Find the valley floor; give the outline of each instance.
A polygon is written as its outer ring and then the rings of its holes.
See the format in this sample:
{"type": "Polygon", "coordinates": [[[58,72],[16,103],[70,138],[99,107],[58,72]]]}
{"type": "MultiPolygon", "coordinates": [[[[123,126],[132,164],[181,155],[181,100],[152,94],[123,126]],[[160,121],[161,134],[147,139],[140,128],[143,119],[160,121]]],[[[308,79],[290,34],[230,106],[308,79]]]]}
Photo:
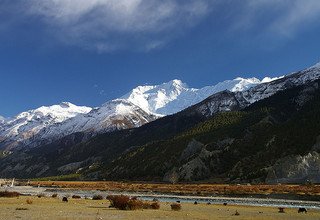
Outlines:
{"type": "Polygon", "coordinates": [[[159,210],[148,210],[122,211],[112,208],[108,208],[109,204],[107,200],[73,199],[69,199],[68,203],[61,202],[61,198],[53,198],[45,197],[39,198],[35,196],[21,196],[18,198],[0,198],[0,219],[11,220],[11,219],[34,220],[56,219],[61,220],[79,220],[126,219],[257,219],[261,220],[276,219],[320,219],[320,210],[308,210],[308,213],[297,213],[297,209],[286,208],[284,213],[278,213],[278,208],[268,207],[257,207],[237,206],[229,205],[225,206],[221,205],[192,204],[182,203],[182,211],[172,211],[169,203],[162,202],[159,210]],[[32,204],[27,204],[27,199],[32,201],[32,204]],[[235,216],[236,210],[241,215],[235,216]]]}
{"type": "MultiPolygon", "coordinates": [[[[52,187],[68,189],[94,190],[109,191],[121,192],[154,193],[158,193],[178,195],[209,196],[219,195],[232,196],[249,196],[258,195],[261,197],[269,197],[273,195],[286,199],[312,200],[319,201],[320,199],[320,185],[288,185],[284,184],[272,185],[228,184],[217,184],[195,183],[168,184],[162,183],[148,183],[127,182],[105,181],[32,181],[28,185],[36,187],[38,186],[45,187],[52,187]]],[[[25,182],[21,182],[20,185],[26,185],[25,182]]]]}

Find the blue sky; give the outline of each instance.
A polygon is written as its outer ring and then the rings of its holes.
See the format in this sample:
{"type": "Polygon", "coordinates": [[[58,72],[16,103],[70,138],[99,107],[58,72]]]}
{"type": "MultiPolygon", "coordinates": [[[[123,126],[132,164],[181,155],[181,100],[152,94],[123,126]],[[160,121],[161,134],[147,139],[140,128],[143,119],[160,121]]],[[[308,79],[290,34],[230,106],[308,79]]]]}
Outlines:
{"type": "Polygon", "coordinates": [[[0,115],[8,117],[23,111],[45,105],[50,105],[66,101],[79,105],[98,106],[111,99],[119,97],[138,85],[162,83],[177,78],[182,80],[192,87],[201,87],[239,76],[252,77],[277,76],[310,66],[320,61],[320,1],[315,0],[176,0],[16,0],[0,0],[0,78],[1,82],[0,93],[0,115]]]}

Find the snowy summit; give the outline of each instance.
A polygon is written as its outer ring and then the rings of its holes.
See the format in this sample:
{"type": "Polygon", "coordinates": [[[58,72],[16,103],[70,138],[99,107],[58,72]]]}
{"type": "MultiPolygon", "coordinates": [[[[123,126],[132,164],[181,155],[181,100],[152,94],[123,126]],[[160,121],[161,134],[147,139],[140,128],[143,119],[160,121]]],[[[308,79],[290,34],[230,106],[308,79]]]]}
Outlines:
{"type": "Polygon", "coordinates": [[[120,98],[127,100],[143,109],[145,111],[153,114],[162,115],[168,115],[176,113],[182,110],[203,100],[209,96],[213,94],[224,90],[228,90],[234,92],[247,90],[248,89],[259,84],[269,82],[274,80],[278,78],[271,78],[267,77],[262,80],[255,78],[243,78],[239,77],[232,80],[228,80],[224,81],[212,86],[207,86],[200,89],[193,88],[189,88],[186,83],[184,83],[180,80],[176,79],[159,85],[151,86],[139,86],[134,89],[130,92],[122,97],[120,98]]]}

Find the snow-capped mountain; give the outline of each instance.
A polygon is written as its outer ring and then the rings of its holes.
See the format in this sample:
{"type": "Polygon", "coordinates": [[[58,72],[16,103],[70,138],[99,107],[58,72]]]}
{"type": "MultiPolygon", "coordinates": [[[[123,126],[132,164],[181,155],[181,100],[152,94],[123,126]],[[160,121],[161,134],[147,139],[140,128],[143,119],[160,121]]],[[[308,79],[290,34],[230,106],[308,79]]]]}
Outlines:
{"type": "Polygon", "coordinates": [[[269,82],[279,78],[271,78],[267,77],[262,80],[255,78],[249,78],[247,79],[238,77],[232,80],[227,80],[219,83],[213,86],[207,86],[200,89],[193,88],[189,88],[186,84],[181,81],[176,79],[160,85],[152,86],[139,86],[134,89],[129,93],[125,95],[121,98],[129,101],[140,107],[147,112],[154,114],[164,115],[168,115],[176,113],[182,110],[203,100],[209,96],[213,94],[224,90],[228,90],[234,92],[239,91],[243,91],[262,83],[269,82]]]}
{"type": "Polygon", "coordinates": [[[276,80],[272,80],[266,83],[262,83],[243,91],[232,92],[228,91],[223,91],[212,95],[205,100],[201,102],[196,105],[191,107],[193,112],[197,112],[201,114],[201,115],[210,116],[218,112],[227,111],[238,110],[248,106],[253,103],[271,96],[280,91],[284,90],[311,82],[320,78],[320,62],[310,68],[287,75],[288,76],[281,77],[276,80]]]}
{"type": "Polygon", "coordinates": [[[48,106],[43,106],[39,108],[21,113],[14,117],[10,119],[6,119],[0,126],[0,142],[4,142],[9,143],[13,140],[15,141],[21,141],[29,139],[38,134],[41,129],[45,128],[57,123],[61,123],[66,120],[80,114],[85,114],[91,111],[90,107],[81,106],[77,106],[71,103],[67,102],[63,102],[58,105],[48,106]]]}
{"type": "Polygon", "coordinates": [[[0,124],[4,122],[6,119],[2,116],[0,114],[0,124]]]}
{"type": "Polygon", "coordinates": [[[80,114],[61,123],[56,124],[45,128],[40,131],[37,139],[41,139],[45,140],[49,142],[56,140],[65,136],[77,132],[84,132],[90,135],[94,135],[100,133],[116,130],[138,127],[144,124],[152,121],[156,119],[156,116],[148,113],[143,110],[139,107],[125,100],[120,99],[116,99],[108,102],[104,104],[99,108],[95,108],[87,114],[80,114]]]}
{"type": "Polygon", "coordinates": [[[11,149],[17,146],[35,146],[46,144],[71,134],[78,132],[85,132],[89,137],[101,133],[115,130],[138,127],[163,116],[176,113],[194,105],[195,111],[208,116],[220,111],[227,111],[244,108],[252,103],[270,96],[279,91],[319,78],[320,72],[320,63],[316,65],[305,70],[284,77],[272,78],[267,77],[262,80],[255,78],[244,79],[239,77],[235,79],[222,82],[212,86],[207,86],[200,89],[190,88],[180,80],[173,80],[159,85],[151,86],[139,86],[120,98],[108,102],[97,108],[83,107],[79,107],[69,103],[64,103],[48,107],[41,107],[35,110],[24,112],[11,119],[2,120],[0,123],[0,148],[11,149]]]}
{"type": "Polygon", "coordinates": [[[138,86],[129,93],[120,98],[108,102],[97,108],[83,107],[79,107],[69,103],[64,103],[47,107],[41,107],[37,109],[24,112],[11,119],[0,124],[0,146],[10,149],[19,146],[35,146],[45,143],[49,143],[70,134],[78,132],[84,132],[91,135],[121,129],[137,127],[154,120],[159,117],[178,112],[200,101],[217,92],[227,89],[231,91],[242,91],[264,82],[274,80],[268,77],[261,81],[255,78],[243,79],[245,78],[235,78],[237,79],[224,81],[213,86],[207,86],[201,89],[189,88],[186,84],[179,80],[173,80],[160,85],[150,86],[138,86]]]}

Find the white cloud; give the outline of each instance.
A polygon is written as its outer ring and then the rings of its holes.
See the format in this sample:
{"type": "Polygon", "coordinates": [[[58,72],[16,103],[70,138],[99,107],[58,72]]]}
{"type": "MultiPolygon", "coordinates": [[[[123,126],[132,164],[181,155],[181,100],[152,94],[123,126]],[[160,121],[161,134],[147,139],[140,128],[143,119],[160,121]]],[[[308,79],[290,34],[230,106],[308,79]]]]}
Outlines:
{"type": "Polygon", "coordinates": [[[247,0],[243,11],[239,13],[238,22],[235,22],[234,26],[237,29],[242,29],[259,28],[262,34],[271,34],[277,37],[292,37],[298,32],[313,25],[319,24],[320,14],[320,0],[247,0]],[[261,20],[266,19],[263,21],[261,20]]]}
{"type": "Polygon", "coordinates": [[[187,28],[191,27],[208,14],[212,1],[208,0],[199,0],[195,1],[191,0],[121,0],[29,0],[27,7],[28,14],[39,17],[49,28],[47,29],[55,34],[60,40],[68,44],[76,45],[80,45],[87,48],[94,48],[101,52],[106,51],[111,51],[128,47],[134,47],[145,50],[149,50],[163,46],[168,41],[187,28]]]}
{"type": "MultiPolygon", "coordinates": [[[[142,51],[148,51],[163,47],[169,42],[207,18],[220,21],[225,25],[217,25],[212,27],[212,31],[219,33],[231,29],[232,36],[237,36],[233,31],[245,33],[249,30],[250,38],[267,39],[285,39],[294,37],[296,33],[319,24],[320,14],[320,0],[245,0],[241,1],[235,0],[26,0],[6,0],[0,4],[0,31],[5,32],[8,28],[18,23],[27,23],[31,21],[39,24],[39,31],[45,30],[48,34],[48,41],[59,42],[101,52],[107,52],[126,49],[142,51]],[[11,10],[11,16],[7,15],[11,10]]],[[[215,21],[208,23],[215,25],[215,21]]]]}

